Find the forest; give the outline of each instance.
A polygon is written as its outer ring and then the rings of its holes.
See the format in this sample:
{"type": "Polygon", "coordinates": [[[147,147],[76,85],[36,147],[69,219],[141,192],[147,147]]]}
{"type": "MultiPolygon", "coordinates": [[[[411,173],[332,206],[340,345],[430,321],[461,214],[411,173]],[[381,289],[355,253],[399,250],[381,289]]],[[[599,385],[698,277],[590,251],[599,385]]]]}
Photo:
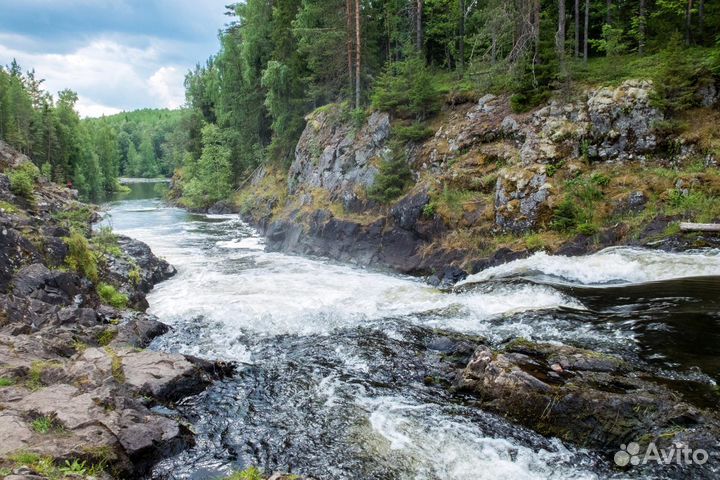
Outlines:
{"type": "Polygon", "coordinates": [[[371,109],[389,110],[405,121],[401,135],[410,141],[428,134],[423,122],[440,108],[443,100],[454,102],[471,99],[489,92],[510,94],[515,111],[530,110],[557,92],[579,83],[611,82],[635,76],[655,78],[667,111],[689,108],[688,86],[718,74],[720,15],[719,3],[700,0],[553,0],[513,1],[491,0],[249,0],[227,6],[230,20],[219,34],[221,50],[188,73],[185,80],[187,108],[181,111],[145,110],[98,119],[81,120],[75,110],[78,95],[67,89],[54,96],[44,90],[34,70],[24,73],[16,61],[0,70],[0,138],[30,156],[45,176],[63,183],[70,180],[89,199],[116,188],[118,176],[170,176],[175,170],[187,206],[203,207],[223,198],[261,164],[288,165],[308,113],[330,102],[344,103],[348,115],[360,124],[371,109]]]}
{"type": "Polygon", "coordinates": [[[220,34],[221,50],[186,76],[187,103],[207,127],[188,130],[190,149],[179,172],[187,205],[203,207],[222,198],[254,169],[267,162],[288,166],[307,113],[331,102],[345,103],[347,114],[361,123],[370,109],[388,110],[407,122],[401,129],[406,139],[421,139],[428,131],[423,122],[440,108],[443,100],[462,101],[490,93],[509,93],[514,111],[527,111],[549,98],[553,93],[580,83],[612,82],[635,76],[656,78],[661,102],[667,110],[689,108],[688,86],[718,73],[719,56],[716,36],[720,28],[720,9],[717,3],[691,0],[577,0],[489,1],[461,0],[277,0],[250,0],[227,7],[232,20],[220,34]]]}

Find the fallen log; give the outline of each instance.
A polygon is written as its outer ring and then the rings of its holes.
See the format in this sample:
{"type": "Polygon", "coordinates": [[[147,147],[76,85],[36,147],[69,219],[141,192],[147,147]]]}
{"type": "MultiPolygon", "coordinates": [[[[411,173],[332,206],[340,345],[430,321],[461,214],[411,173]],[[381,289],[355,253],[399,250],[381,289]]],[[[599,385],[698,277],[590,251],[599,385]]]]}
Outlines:
{"type": "Polygon", "coordinates": [[[680,225],[680,230],[684,232],[720,232],[720,224],[709,224],[697,223],[681,222],[680,225]]]}

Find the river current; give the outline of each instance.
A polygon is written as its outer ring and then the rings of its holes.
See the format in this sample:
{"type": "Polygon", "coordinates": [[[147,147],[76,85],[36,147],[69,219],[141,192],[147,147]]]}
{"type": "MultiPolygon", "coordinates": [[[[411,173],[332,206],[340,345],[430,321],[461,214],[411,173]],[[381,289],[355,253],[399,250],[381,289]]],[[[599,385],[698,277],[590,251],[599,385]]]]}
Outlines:
{"type": "Polygon", "coordinates": [[[130,195],[108,203],[105,221],[117,232],[139,239],[176,267],[178,275],[156,286],[148,298],[151,312],[173,329],[153,342],[150,348],[238,362],[238,373],[165,412],[188,420],[197,445],[157,464],[149,477],[161,479],[213,479],[255,464],[266,472],[283,471],[324,479],[580,479],[629,478],[611,467],[611,458],[546,438],[477,407],[473,398],[453,393],[445,386],[426,381],[438,368],[440,353],[432,348],[437,333],[484,337],[495,345],[520,335],[531,340],[561,342],[615,354],[646,364],[671,381],[684,385],[685,394],[701,404],[720,378],[720,250],[673,253],[617,247],[581,258],[553,257],[542,253],[473,275],[451,292],[441,291],[413,278],[316,259],[265,252],[262,239],[235,215],[197,215],[163,204],[151,184],[138,184],[130,195]]]}

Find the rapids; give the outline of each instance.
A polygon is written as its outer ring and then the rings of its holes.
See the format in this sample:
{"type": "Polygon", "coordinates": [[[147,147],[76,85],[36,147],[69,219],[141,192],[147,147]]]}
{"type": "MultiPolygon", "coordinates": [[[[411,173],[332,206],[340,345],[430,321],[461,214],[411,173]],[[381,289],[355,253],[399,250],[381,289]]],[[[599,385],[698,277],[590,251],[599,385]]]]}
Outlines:
{"type": "Polygon", "coordinates": [[[713,389],[720,378],[720,251],[700,251],[678,254],[617,247],[579,258],[553,257],[542,253],[471,276],[452,292],[441,292],[418,279],[315,259],[265,252],[261,237],[235,215],[196,215],[162,204],[151,185],[134,185],[130,196],[108,203],[105,221],[117,232],[142,240],[178,269],[177,276],[157,286],[148,298],[151,312],[174,329],[154,342],[151,348],[239,362],[238,373],[166,412],[187,419],[196,435],[196,446],[160,462],[149,475],[153,478],[211,479],[254,464],[265,470],[297,473],[320,479],[562,479],[628,478],[614,470],[605,455],[578,449],[541,436],[473,406],[474,399],[451,393],[446,386],[426,381],[438,372],[441,353],[432,347],[439,330],[462,336],[481,336],[496,344],[517,336],[544,341],[557,341],[622,355],[629,360],[651,364],[671,380],[713,389]]]}

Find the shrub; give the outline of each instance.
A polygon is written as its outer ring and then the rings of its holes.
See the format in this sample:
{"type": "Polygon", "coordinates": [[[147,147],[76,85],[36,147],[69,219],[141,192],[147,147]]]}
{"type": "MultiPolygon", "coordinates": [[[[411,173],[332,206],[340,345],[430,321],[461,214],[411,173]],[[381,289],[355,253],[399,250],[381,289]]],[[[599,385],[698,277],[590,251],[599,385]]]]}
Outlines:
{"type": "Polygon", "coordinates": [[[34,190],[35,183],[40,173],[38,168],[34,164],[27,162],[8,172],[8,177],[10,181],[10,187],[12,192],[17,195],[26,198],[31,198],[34,190]]]}
{"type": "Polygon", "coordinates": [[[393,111],[401,117],[423,119],[439,110],[441,103],[441,96],[432,76],[424,61],[421,57],[414,57],[407,60],[389,63],[376,82],[372,96],[372,103],[373,107],[380,110],[393,111]]]}
{"type": "Polygon", "coordinates": [[[590,223],[580,223],[576,228],[576,232],[583,235],[590,236],[591,236],[597,233],[598,229],[594,224],[590,223]]]}
{"type": "Polygon", "coordinates": [[[228,477],[227,476],[227,480],[263,480],[263,476],[261,471],[256,467],[252,466],[240,472],[237,472],[228,477]]]}
{"type": "Polygon", "coordinates": [[[691,107],[695,104],[695,86],[694,77],[696,72],[691,61],[686,54],[682,46],[680,36],[676,33],[671,38],[666,49],[661,54],[661,66],[654,79],[655,86],[652,98],[653,105],[669,114],[673,114],[691,107]]]}
{"type": "Polygon", "coordinates": [[[128,296],[117,291],[115,287],[109,284],[101,283],[97,288],[97,292],[104,302],[116,308],[121,309],[126,308],[128,304],[129,300],[128,296]]]}
{"type": "Polygon", "coordinates": [[[101,252],[105,254],[109,254],[116,257],[120,257],[124,254],[118,243],[117,236],[113,233],[111,228],[107,226],[102,226],[93,234],[92,243],[101,252]]]}
{"type": "Polygon", "coordinates": [[[560,231],[569,231],[575,228],[578,223],[577,216],[578,218],[578,210],[574,202],[571,198],[567,197],[553,210],[553,216],[551,225],[553,229],[560,231]]]}
{"type": "Polygon", "coordinates": [[[412,181],[412,174],[403,156],[397,156],[391,160],[382,162],[380,166],[380,170],[376,177],[373,185],[368,191],[368,197],[373,200],[382,203],[387,203],[401,196],[412,181]]]}
{"type": "Polygon", "coordinates": [[[68,254],[66,258],[66,264],[73,270],[83,275],[95,283],[98,278],[97,256],[91,249],[90,245],[86,238],[81,234],[77,232],[73,232],[70,236],[63,239],[68,247],[68,254]]]}
{"type": "Polygon", "coordinates": [[[416,122],[408,126],[399,125],[394,128],[394,135],[401,141],[405,142],[410,141],[419,142],[424,140],[433,136],[435,132],[432,128],[427,127],[418,122],[416,122]]]}

